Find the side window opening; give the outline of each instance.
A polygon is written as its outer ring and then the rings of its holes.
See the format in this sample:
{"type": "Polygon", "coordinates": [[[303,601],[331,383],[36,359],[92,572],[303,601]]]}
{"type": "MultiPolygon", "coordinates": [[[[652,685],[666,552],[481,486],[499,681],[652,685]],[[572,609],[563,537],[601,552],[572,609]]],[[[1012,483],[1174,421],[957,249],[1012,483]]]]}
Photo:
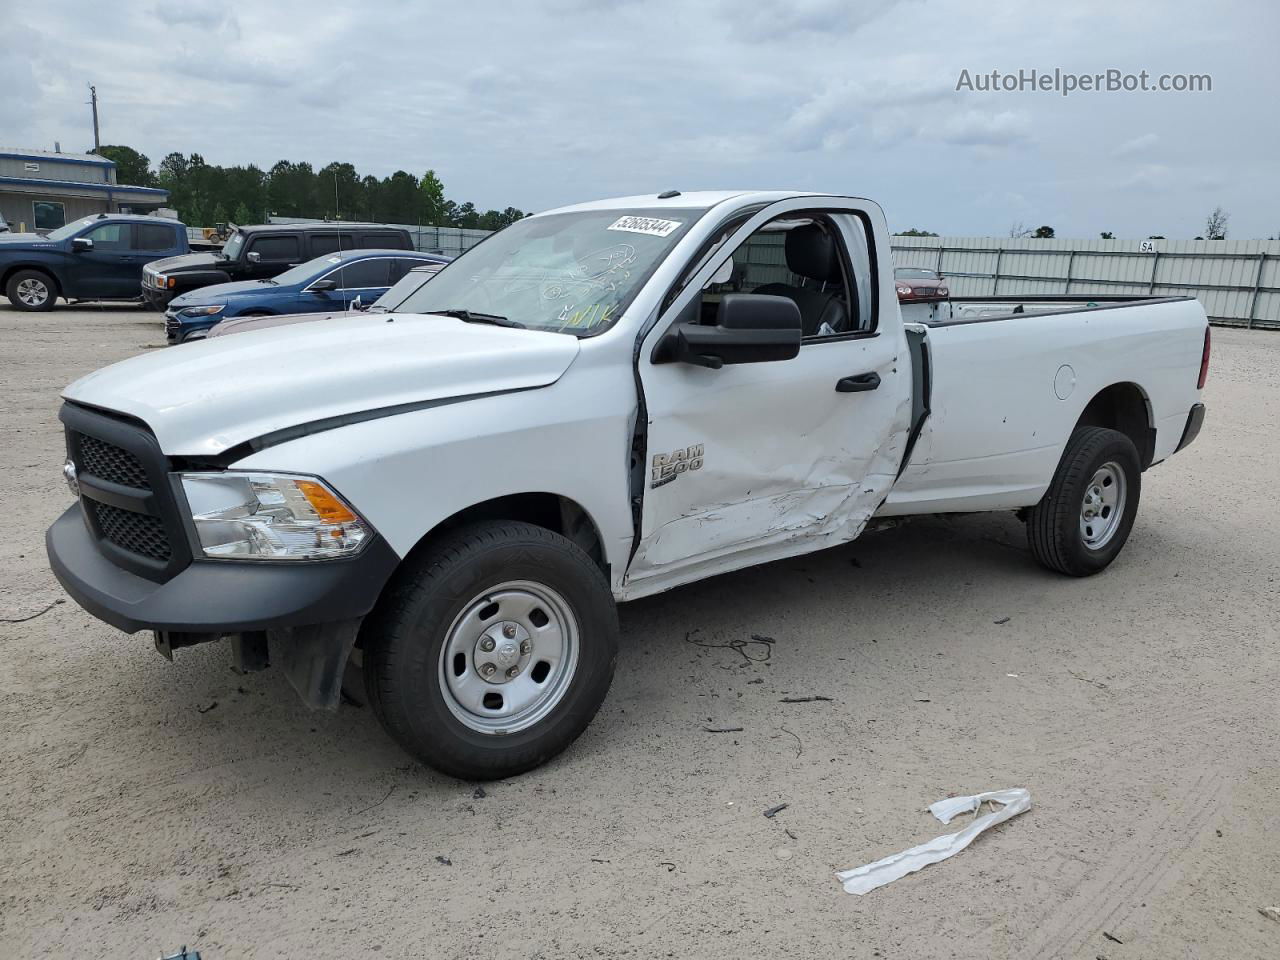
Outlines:
{"type": "MultiPolygon", "coordinates": [[[[735,249],[731,259],[705,287],[701,298],[701,323],[714,324],[721,299],[727,293],[746,293],[788,297],[801,309],[803,338],[810,340],[870,329],[870,300],[859,293],[869,290],[869,275],[865,282],[856,268],[850,273],[844,233],[831,215],[820,213],[788,214],[764,224],[735,249]]],[[[844,227],[851,234],[862,229],[860,220],[844,227]]]]}

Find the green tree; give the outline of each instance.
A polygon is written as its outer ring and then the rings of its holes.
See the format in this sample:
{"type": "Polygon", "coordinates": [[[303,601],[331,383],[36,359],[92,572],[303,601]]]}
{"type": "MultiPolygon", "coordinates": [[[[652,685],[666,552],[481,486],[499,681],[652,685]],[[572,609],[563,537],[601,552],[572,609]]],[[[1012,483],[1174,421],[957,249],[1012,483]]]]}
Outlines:
{"type": "Polygon", "coordinates": [[[156,185],[156,175],[151,171],[149,158],[130,147],[122,145],[103,145],[95,153],[111,161],[116,165],[116,180],[118,184],[149,187],[156,185]]]}
{"type": "Polygon", "coordinates": [[[1114,239],[1114,233],[1107,231],[1103,231],[1105,232],[1101,232],[1100,237],[1102,239],[1114,239]]]}
{"type": "Polygon", "coordinates": [[[898,234],[901,236],[932,237],[938,236],[938,234],[930,231],[913,228],[898,234]]]}
{"type": "Polygon", "coordinates": [[[237,225],[247,225],[255,222],[255,218],[250,210],[251,209],[242,202],[237,205],[232,215],[232,221],[237,225]]]}
{"type": "Polygon", "coordinates": [[[1032,235],[1035,238],[1047,239],[1048,238],[1054,238],[1055,234],[1054,228],[1047,225],[1043,225],[1036,229],[1032,235]]]}
{"type": "Polygon", "coordinates": [[[419,216],[421,224],[436,225],[441,224],[444,211],[445,196],[442,182],[433,169],[428,169],[419,183],[419,216]]]}
{"type": "Polygon", "coordinates": [[[323,168],[317,175],[316,193],[325,209],[327,218],[339,220],[357,220],[363,217],[361,213],[363,186],[353,164],[334,162],[323,168]]]}

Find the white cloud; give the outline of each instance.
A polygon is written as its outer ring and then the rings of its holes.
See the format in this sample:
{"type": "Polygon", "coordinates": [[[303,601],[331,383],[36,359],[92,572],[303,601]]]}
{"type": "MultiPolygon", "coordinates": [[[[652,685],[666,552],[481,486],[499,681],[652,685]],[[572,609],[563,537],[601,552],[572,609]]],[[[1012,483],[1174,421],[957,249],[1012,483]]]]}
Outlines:
{"type": "Polygon", "coordinates": [[[1280,34],[1280,6],[1229,0],[1216,7],[1191,0],[1094,0],[1048,5],[999,0],[979,12],[969,0],[781,0],[695,4],[680,0],[549,0],[517,5],[432,5],[394,0],[335,6],[289,0],[221,7],[157,0],[109,7],[36,3],[23,13],[22,38],[0,61],[0,137],[15,146],[84,148],[90,137],[84,82],[98,85],[105,141],[133,145],[157,161],[171,151],[200,152],[211,164],[351,161],[363,175],[436,168],[451,198],[484,206],[537,209],[593,197],[677,187],[793,186],[874,196],[896,224],[963,234],[1003,233],[1011,219],[1054,223],[1060,235],[1095,236],[1100,229],[1173,234],[1208,202],[1234,210],[1233,235],[1274,233],[1280,190],[1272,171],[1280,130],[1264,121],[1275,97],[1272,38],[1280,34]],[[1023,68],[1213,73],[1211,95],[956,93],[959,71],[1023,68]]]}

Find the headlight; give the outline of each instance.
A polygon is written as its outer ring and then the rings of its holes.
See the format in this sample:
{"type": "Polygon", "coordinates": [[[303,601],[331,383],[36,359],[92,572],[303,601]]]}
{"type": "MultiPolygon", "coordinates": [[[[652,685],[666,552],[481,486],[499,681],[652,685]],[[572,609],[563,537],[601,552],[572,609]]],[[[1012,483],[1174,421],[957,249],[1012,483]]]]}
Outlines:
{"type": "Polygon", "coordinates": [[[206,557],[248,560],[319,560],[354,555],[373,533],[363,520],[322,481],[314,477],[257,473],[226,472],[182,474],[181,479],[201,547],[206,557]]]}
{"type": "Polygon", "coordinates": [[[198,306],[180,308],[179,312],[185,316],[190,317],[199,317],[216,315],[222,312],[225,308],[225,304],[218,304],[220,305],[198,306]]]}
{"type": "Polygon", "coordinates": [[[912,289],[906,285],[898,284],[896,289],[898,296],[910,296],[912,293],[912,289]]]}
{"type": "Polygon", "coordinates": [[[937,291],[938,296],[943,297],[949,296],[949,288],[945,287],[939,287],[937,291]]]}

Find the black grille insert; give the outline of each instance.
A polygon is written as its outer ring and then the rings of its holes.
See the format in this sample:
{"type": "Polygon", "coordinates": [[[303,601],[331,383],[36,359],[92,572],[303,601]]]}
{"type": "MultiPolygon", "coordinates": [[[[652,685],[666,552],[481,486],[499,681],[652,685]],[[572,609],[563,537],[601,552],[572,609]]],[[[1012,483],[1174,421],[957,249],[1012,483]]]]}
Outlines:
{"type": "Polygon", "coordinates": [[[78,437],[79,461],[77,467],[80,472],[86,473],[105,481],[137,489],[151,489],[143,463],[133,454],[117,446],[82,433],[78,437]]]}
{"type": "Polygon", "coordinates": [[[163,524],[159,518],[126,510],[101,502],[86,500],[86,504],[94,511],[98,525],[105,539],[125,550],[147,557],[166,564],[172,557],[171,546],[163,524]]]}

